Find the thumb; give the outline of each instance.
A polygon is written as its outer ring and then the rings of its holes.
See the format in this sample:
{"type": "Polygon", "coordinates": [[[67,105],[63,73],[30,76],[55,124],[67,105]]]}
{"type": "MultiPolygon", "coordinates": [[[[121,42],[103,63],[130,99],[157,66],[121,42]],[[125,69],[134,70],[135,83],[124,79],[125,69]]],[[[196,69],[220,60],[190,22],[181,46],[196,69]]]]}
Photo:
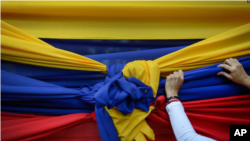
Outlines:
{"type": "Polygon", "coordinates": [[[216,75],[221,75],[226,77],[231,80],[232,80],[232,76],[229,74],[223,71],[220,72],[216,75]]]}

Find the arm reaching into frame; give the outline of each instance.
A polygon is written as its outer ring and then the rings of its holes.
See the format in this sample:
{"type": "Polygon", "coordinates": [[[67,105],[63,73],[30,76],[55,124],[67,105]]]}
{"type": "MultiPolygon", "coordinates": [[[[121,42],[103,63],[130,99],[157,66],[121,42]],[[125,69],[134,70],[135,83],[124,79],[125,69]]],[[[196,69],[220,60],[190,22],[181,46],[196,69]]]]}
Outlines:
{"type": "Polygon", "coordinates": [[[176,95],[178,98],[178,92],[182,85],[184,80],[184,74],[182,70],[177,71],[179,72],[176,71],[168,76],[167,75],[166,85],[165,83],[166,97],[171,99],[169,101],[167,104],[166,109],[170,118],[171,125],[175,135],[177,141],[214,141],[213,139],[197,134],[191,124],[185,112],[184,108],[182,104],[179,100],[175,99],[176,95]],[[172,99],[170,98],[171,96],[172,98],[172,99]],[[175,101],[170,101],[173,100],[175,101]]]}

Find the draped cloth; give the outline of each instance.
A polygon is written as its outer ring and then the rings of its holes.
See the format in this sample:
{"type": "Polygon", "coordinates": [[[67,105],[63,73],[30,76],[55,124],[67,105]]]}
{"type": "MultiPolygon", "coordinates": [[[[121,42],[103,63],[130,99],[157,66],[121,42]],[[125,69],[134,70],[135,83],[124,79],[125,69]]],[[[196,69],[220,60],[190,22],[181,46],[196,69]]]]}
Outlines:
{"type": "Polygon", "coordinates": [[[250,54],[250,50],[249,46],[250,42],[249,40],[250,34],[250,23],[239,27],[217,35],[211,37],[182,49],[173,53],[166,55],[155,60],[154,61],[159,64],[159,67],[161,71],[161,76],[166,76],[168,72],[177,70],[181,68],[183,70],[189,70],[197,68],[197,66],[202,67],[214,64],[219,62],[223,62],[227,58],[231,57],[236,58],[242,57],[250,54]]]}
{"type": "MultiPolygon", "coordinates": [[[[152,61],[135,61],[127,64],[124,68],[120,65],[114,68],[109,67],[108,74],[104,83],[106,83],[95,95],[96,102],[96,107],[102,109],[103,106],[107,106],[112,109],[105,108],[112,119],[115,126],[117,130],[119,139],[124,141],[129,140],[146,140],[146,137],[150,139],[154,140],[154,134],[151,128],[146,123],[145,119],[150,113],[153,107],[149,108],[150,104],[156,96],[159,83],[159,78],[160,72],[157,64],[152,61]],[[102,103],[106,101],[107,98],[110,102],[102,105],[99,107],[99,103],[102,103]],[[122,78],[121,69],[124,76],[122,78]],[[127,80],[123,78],[127,76],[127,80]],[[151,77],[155,75],[157,77],[151,77]]],[[[102,140],[112,140],[107,138],[102,137],[102,140]]],[[[101,118],[105,115],[97,113],[101,118]]],[[[103,119],[97,118],[97,122],[103,119]]],[[[109,130],[105,131],[111,134],[109,130]]],[[[104,126],[99,128],[105,128],[104,126]]],[[[109,127],[113,125],[111,124],[109,127]]]]}
{"type": "Polygon", "coordinates": [[[89,122],[94,121],[94,115],[92,114],[86,113],[82,113],[72,114],[61,116],[54,116],[34,115],[24,114],[6,113],[2,112],[1,120],[2,122],[2,126],[1,131],[2,135],[1,139],[4,140],[31,140],[49,135],[69,128],[89,122]]]}
{"type": "MultiPolygon", "coordinates": [[[[83,138],[94,141],[101,141],[96,136],[96,132],[94,128],[97,126],[93,114],[85,114],[81,113],[62,116],[45,116],[41,115],[19,114],[1,112],[2,130],[2,140],[19,140],[38,139],[35,141],[48,140],[54,140],[58,139],[63,140],[75,140],[83,138]],[[66,134],[68,130],[71,134],[66,134]],[[65,131],[61,131],[63,127],[65,131]],[[45,126],[44,123],[48,123],[45,126]],[[93,133],[89,133],[90,130],[93,133]]],[[[234,96],[230,97],[201,100],[186,102],[182,102],[188,117],[197,133],[217,140],[228,141],[230,136],[229,127],[234,124],[250,124],[250,110],[249,112],[250,95],[234,96]]],[[[165,97],[161,96],[157,98],[155,105],[155,110],[149,114],[146,121],[153,130],[155,134],[155,141],[163,141],[167,139],[171,141],[175,139],[168,116],[165,110],[165,97]]]]}
{"type": "MultiPolygon", "coordinates": [[[[113,64],[107,66],[99,62],[82,55],[54,47],[38,38],[42,30],[30,30],[27,28],[22,28],[20,21],[23,17],[16,18],[17,12],[23,8],[14,6],[19,2],[6,2],[3,7],[4,11],[3,14],[5,18],[1,23],[2,37],[1,47],[2,60],[30,65],[36,65],[42,68],[45,67],[57,68],[58,74],[61,69],[88,71],[87,74],[96,75],[107,72],[106,76],[91,85],[84,83],[80,89],[69,88],[20,75],[6,71],[2,71],[2,111],[29,114],[35,114],[56,115],[61,117],[50,118],[46,117],[33,117],[34,121],[41,118],[46,122],[50,122],[56,119],[63,119],[65,115],[69,117],[68,123],[75,125],[79,120],[83,122],[91,120],[94,117],[92,113],[95,109],[95,116],[98,126],[99,133],[102,140],[140,140],[155,139],[155,135],[153,131],[147,123],[145,119],[155,108],[159,111],[159,107],[150,104],[157,99],[156,104],[164,105],[162,96],[159,96],[165,94],[164,86],[166,79],[160,79],[160,76],[165,76],[173,71],[181,69],[185,71],[185,81],[179,93],[179,95],[183,101],[187,101],[218,98],[248,94],[250,93],[249,89],[243,86],[234,83],[216,74],[224,69],[215,67],[227,58],[234,57],[239,59],[247,73],[250,74],[250,56],[250,25],[245,17],[242,19],[239,27],[230,30],[208,38],[204,40],[181,49],[163,56],[157,59],[145,61],[145,60],[130,62],[126,64],[113,64]],[[19,29],[3,21],[7,21],[21,28],[19,29]],[[30,31],[36,35],[26,34],[26,31],[30,31]],[[90,71],[100,72],[94,73],[90,71]],[[202,96],[199,92],[203,92],[202,96]]],[[[19,13],[32,21],[36,20],[35,15],[50,15],[40,11],[48,6],[49,2],[25,2],[20,4],[28,10],[19,13]],[[42,7],[36,9],[33,15],[29,12],[35,7],[42,7]]],[[[65,123],[59,123],[54,125],[50,128],[51,132],[47,132],[45,125],[40,131],[39,129],[32,131],[27,130],[12,139],[31,139],[40,137],[64,129],[65,123]],[[32,132],[31,137],[26,132],[32,132]]],[[[228,4],[231,9],[239,7],[244,8],[243,10],[235,10],[239,13],[249,10],[243,4],[236,2],[228,4]]],[[[52,3],[55,9],[59,10],[64,7],[71,9],[75,5],[69,5],[67,3],[52,3]]],[[[153,6],[159,7],[162,4],[163,11],[167,4],[172,4],[170,7],[176,4],[171,2],[160,2],[153,6]]],[[[152,3],[144,3],[138,2],[139,9],[143,11],[152,3]]],[[[5,128],[4,132],[14,131],[16,127],[11,128],[5,128]]],[[[110,15],[106,13],[100,16],[98,11],[95,17],[99,17],[110,15]]],[[[52,16],[60,17],[62,13],[53,13],[52,16]]],[[[96,5],[88,1],[89,5],[100,7],[105,5],[96,5]]],[[[74,11],[70,10],[67,16],[75,15],[74,11]]],[[[83,16],[81,12],[76,17],[88,17],[88,14],[83,16]]],[[[140,38],[147,39],[148,37],[136,35],[136,38],[140,38]]],[[[166,119],[166,114],[159,114],[165,121],[166,119]]],[[[75,35],[69,34],[68,38],[76,38],[75,35]]],[[[124,2],[125,7],[132,4],[128,2],[124,2]]],[[[82,33],[79,38],[88,38],[82,33]]],[[[116,8],[122,3],[117,3],[113,6],[116,8]]],[[[53,37],[62,37],[58,34],[54,34],[53,37]]],[[[79,2],[81,8],[85,2],[79,2]]],[[[135,19],[143,15],[134,15],[135,19]]],[[[104,38],[113,38],[112,34],[104,38]]],[[[201,33],[195,37],[204,37],[201,33]]],[[[213,2],[211,6],[209,11],[214,8],[213,2]]],[[[97,38],[93,33],[91,38],[97,38]]],[[[126,36],[122,35],[118,38],[123,38],[126,36]]],[[[130,39],[136,39],[132,35],[130,39]]],[[[164,14],[159,17],[166,17],[164,14]]],[[[49,37],[48,34],[42,37],[49,37]]],[[[189,7],[189,3],[184,4],[189,7]]],[[[197,14],[191,14],[198,17],[197,14]]],[[[125,12],[123,17],[126,18],[125,12]]],[[[164,37],[160,33],[160,37],[164,37]]],[[[87,10],[94,10],[91,8],[87,10]]]]}
{"type": "MultiPolygon", "coordinates": [[[[180,69],[189,70],[198,68],[218,63],[224,60],[229,57],[233,57],[237,58],[246,56],[246,55],[250,54],[250,49],[249,47],[250,41],[248,40],[250,35],[250,24],[247,24],[231,30],[217,35],[192,45],[183,49],[161,57],[153,61],[158,64],[162,76],[166,76],[169,72],[180,69]]],[[[30,35],[21,31],[2,21],[4,26],[0,28],[16,34],[8,34],[5,32],[1,33],[3,41],[1,42],[2,50],[2,59],[4,60],[11,61],[28,64],[50,67],[68,69],[94,71],[106,72],[107,70],[106,66],[103,64],[83,56],[63,50],[55,48],[49,45],[43,45],[33,42],[43,42],[30,35]],[[24,37],[24,34],[28,38],[24,37]]]]}
{"type": "MultiPolygon", "coordinates": [[[[211,102],[212,98],[235,96],[244,94],[248,94],[250,91],[245,87],[240,85],[234,84],[225,78],[220,76],[216,76],[217,72],[221,71],[223,69],[215,67],[217,65],[213,65],[207,67],[187,72],[185,72],[185,81],[180,91],[179,95],[183,101],[187,101],[201,99],[210,99],[207,101],[211,102]],[[204,95],[199,94],[203,90],[204,95]]],[[[117,110],[111,109],[110,110],[103,108],[95,109],[96,117],[100,134],[102,140],[106,140],[104,134],[110,139],[114,140],[114,139],[118,140],[118,134],[121,140],[125,137],[123,136],[131,133],[136,134],[135,139],[140,140],[147,138],[152,139],[157,139],[157,134],[155,138],[153,132],[144,119],[150,113],[144,114],[147,112],[140,110],[134,109],[134,112],[125,116],[117,110]],[[117,135],[113,134],[117,131],[117,135]],[[128,125],[130,126],[123,126],[128,125]]],[[[66,95],[55,95],[57,100],[58,101],[53,102],[54,97],[50,97],[54,95],[52,95],[48,95],[44,92],[40,92],[39,95],[34,95],[34,93],[30,93],[31,98],[26,96],[28,96],[29,93],[21,91],[21,88],[26,85],[39,85],[43,89],[45,89],[41,86],[46,84],[40,84],[43,82],[36,82],[21,76],[21,83],[14,79],[9,78],[18,78],[18,76],[13,77],[9,74],[5,73],[4,75],[5,77],[3,83],[6,85],[13,85],[20,86],[13,89],[7,89],[4,87],[2,87],[2,99],[3,103],[2,110],[6,111],[10,111],[12,107],[9,107],[5,104],[10,103],[21,104],[18,107],[22,106],[23,107],[18,109],[15,105],[11,105],[15,111],[12,112],[19,112],[23,113],[27,112],[34,113],[34,110],[24,109],[29,105],[37,106],[43,103],[48,107],[50,102],[54,103],[49,106],[55,108],[59,106],[65,105],[66,101],[58,102],[62,99],[73,97],[75,96],[70,93],[66,95]],[[36,98],[45,99],[39,103],[32,103],[32,99],[38,99],[36,98]],[[27,103],[27,98],[31,101],[27,103]],[[23,86],[19,85],[22,84],[23,86]]],[[[249,62],[250,57],[247,57],[239,59],[248,74],[250,74],[249,67],[250,69],[249,62]]],[[[161,80],[159,86],[158,95],[165,94],[164,87],[163,89],[165,82],[165,80],[161,80]]],[[[164,99],[159,102],[158,99],[163,96],[160,96],[157,100],[156,104],[154,104],[157,110],[159,109],[159,106],[164,107],[164,99]]],[[[54,110],[57,112],[50,112],[53,114],[57,113],[63,114],[72,113],[63,108],[63,112],[59,110],[54,110]]],[[[72,105],[73,104],[67,104],[66,108],[77,108],[76,105],[72,105]]],[[[79,107],[81,103],[86,103],[90,101],[85,99],[86,102],[79,102],[75,103],[79,107]]],[[[84,99],[85,96],[78,97],[76,94],[77,99],[84,99]]],[[[62,93],[62,91],[57,90],[55,86],[54,87],[55,91],[62,93]]],[[[107,71],[111,73],[118,69],[110,69],[113,71],[107,71]]],[[[243,107],[246,106],[244,102],[243,103],[239,100],[243,107]]],[[[93,98],[89,98],[92,95],[87,95],[88,100],[93,98]]],[[[73,102],[70,98],[67,102],[69,103],[73,102]]],[[[219,106],[221,102],[218,102],[218,105],[215,105],[215,108],[219,106]]],[[[235,122],[241,119],[245,117],[239,117],[235,122]]],[[[93,89],[100,87],[98,83],[97,85],[98,87],[94,86],[93,89]]],[[[198,103],[196,108],[195,106],[194,109],[200,108],[198,103]]],[[[85,111],[72,111],[76,113],[85,111]]],[[[211,111],[218,113],[213,108],[211,111]]],[[[227,125],[233,123],[233,122],[227,122],[227,125]]],[[[212,132],[210,136],[214,136],[214,132],[212,132]]],[[[149,108],[149,112],[151,111],[153,107],[149,108]]],[[[28,126],[24,125],[21,127],[24,128],[28,126]]],[[[62,90],[66,92],[66,87],[62,90]]],[[[151,91],[151,96],[153,96],[153,91],[151,91]]],[[[239,107],[240,111],[244,109],[239,107]]],[[[42,114],[43,110],[35,112],[41,112],[42,114]]],[[[45,114],[49,114],[48,113],[47,109],[45,114]]],[[[200,129],[199,123],[197,128],[200,129]]],[[[14,126],[11,130],[15,130],[14,126]]],[[[224,135],[228,133],[223,132],[224,135]]],[[[229,110],[231,115],[232,111],[229,110]]],[[[207,131],[202,131],[205,132],[207,135],[207,131]]],[[[148,86],[147,89],[151,89],[148,86]]],[[[232,97],[231,100],[235,100],[232,97]]],[[[229,104],[233,102],[230,102],[226,104],[229,104]]],[[[39,109],[35,107],[37,111],[39,109]]],[[[243,114],[247,116],[249,114],[243,114]]],[[[206,105],[204,108],[207,109],[206,105]]],[[[211,126],[211,131],[213,128],[211,126]]],[[[166,115],[163,117],[166,118],[166,115]]],[[[145,88],[142,92],[144,92],[145,88]]],[[[164,108],[164,112],[166,112],[164,108]]],[[[204,110],[200,110],[199,112],[204,110]]],[[[222,115],[218,115],[219,117],[222,115]]]]}
{"type": "MultiPolygon", "coordinates": [[[[230,140],[230,125],[239,125],[243,124],[245,125],[250,124],[249,104],[250,96],[248,93],[248,95],[244,95],[228,97],[211,99],[192,101],[186,102],[182,102],[186,113],[190,121],[194,128],[197,133],[211,138],[216,140],[225,141],[230,140]]],[[[166,112],[165,108],[166,104],[164,95],[157,98],[155,105],[155,111],[150,114],[147,118],[154,122],[159,124],[157,128],[153,128],[156,134],[156,140],[166,140],[168,137],[171,140],[177,140],[173,137],[174,135],[172,130],[171,125],[168,114],[166,112]],[[158,137],[157,135],[158,131],[158,137]]]]}
{"type": "Polygon", "coordinates": [[[64,1],[62,2],[53,1],[31,2],[7,2],[3,1],[1,4],[1,16],[4,21],[33,35],[40,38],[51,38],[74,39],[150,39],[204,39],[232,29],[248,23],[250,22],[249,16],[250,10],[248,3],[245,1],[168,1],[123,1],[102,2],[78,1],[73,3],[64,1]]]}
{"type": "Polygon", "coordinates": [[[105,71],[105,65],[91,59],[81,56],[77,54],[56,48],[44,42],[39,39],[20,30],[2,21],[1,22],[1,37],[2,41],[1,43],[2,59],[7,61],[11,61],[15,60],[15,62],[21,63],[25,63],[33,65],[37,65],[49,67],[64,68],[79,70],[103,71],[105,71]]]}

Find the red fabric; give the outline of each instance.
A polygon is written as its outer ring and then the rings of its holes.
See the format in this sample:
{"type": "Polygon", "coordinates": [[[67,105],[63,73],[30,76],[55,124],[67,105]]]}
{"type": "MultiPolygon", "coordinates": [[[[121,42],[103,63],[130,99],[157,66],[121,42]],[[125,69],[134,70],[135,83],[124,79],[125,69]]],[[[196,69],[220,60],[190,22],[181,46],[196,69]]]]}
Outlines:
{"type": "Polygon", "coordinates": [[[1,115],[1,125],[2,123],[1,130],[1,138],[3,141],[18,140],[30,140],[50,135],[59,131],[74,127],[78,125],[81,125],[87,122],[94,121],[93,116],[93,114],[85,113],[72,114],[68,115],[60,116],[52,116],[32,115],[22,114],[6,113],[2,112],[1,115]]]}
{"type": "MultiPolygon", "coordinates": [[[[224,141],[228,141],[230,137],[230,125],[239,124],[243,124],[245,125],[250,124],[250,93],[249,95],[235,96],[231,97],[211,99],[195,101],[187,102],[182,102],[186,113],[196,132],[202,135],[212,138],[216,140],[224,141]]],[[[148,122],[156,134],[156,139],[158,141],[166,139],[173,140],[177,140],[172,137],[173,133],[169,120],[169,117],[165,109],[166,104],[165,103],[165,96],[161,96],[157,98],[155,105],[156,110],[155,110],[147,117],[150,122],[148,122]],[[160,127],[156,128],[152,125],[151,121],[152,122],[158,123],[160,127]],[[161,133],[163,129],[165,134],[157,135],[159,131],[161,133]],[[170,128],[172,130],[166,130],[170,128]]]]}
{"type": "Polygon", "coordinates": [[[82,124],[78,125],[78,126],[66,129],[56,133],[52,134],[48,136],[33,140],[34,141],[101,141],[99,134],[97,123],[98,122],[93,121],[89,121],[89,122],[82,124]]]}
{"type": "MultiPolygon", "coordinates": [[[[2,112],[2,141],[17,140],[27,140],[36,139],[36,141],[58,140],[67,141],[65,140],[75,141],[82,140],[82,139],[90,141],[100,141],[97,125],[93,117],[95,117],[94,113],[90,114],[83,113],[60,116],[53,116],[31,115],[22,114],[4,113],[2,112]]],[[[185,102],[182,103],[191,122],[197,133],[217,140],[224,141],[229,141],[229,125],[238,124],[250,124],[250,94],[248,95],[237,96],[222,98],[185,102]]],[[[156,141],[176,140],[172,130],[168,115],[165,109],[165,96],[160,96],[154,104],[156,109],[148,116],[146,121],[153,130],[156,135],[156,141]]]]}

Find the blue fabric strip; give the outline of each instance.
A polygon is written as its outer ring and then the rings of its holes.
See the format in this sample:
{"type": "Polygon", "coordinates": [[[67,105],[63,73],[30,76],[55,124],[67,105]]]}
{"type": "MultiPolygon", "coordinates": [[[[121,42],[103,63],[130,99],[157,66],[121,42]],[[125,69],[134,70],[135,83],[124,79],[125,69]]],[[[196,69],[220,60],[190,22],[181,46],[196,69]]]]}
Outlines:
{"type": "Polygon", "coordinates": [[[77,39],[45,39],[43,38],[42,40],[50,44],[55,47],[73,52],[83,55],[103,54],[116,53],[121,52],[140,51],[147,50],[164,48],[182,46],[187,46],[191,44],[195,43],[201,40],[202,39],[195,39],[175,40],[97,40],[77,39]]]}
{"type": "MultiPolygon", "coordinates": [[[[37,107],[45,109],[50,109],[54,109],[55,113],[59,115],[66,114],[65,112],[60,113],[57,109],[67,108],[69,111],[72,109],[68,114],[73,113],[77,110],[94,110],[94,106],[96,102],[94,96],[98,91],[100,89],[107,89],[111,90],[111,85],[104,85],[112,76],[118,72],[114,69],[108,69],[113,71],[109,71],[111,75],[108,76],[104,82],[101,82],[91,86],[89,85],[83,85],[82,88],[78,89],[67,88],[45,82],[22,76],[2,70],[2,91],[2,111],[13,111],[22,113],[33,113],[33,111],[24,110],[24,108],[29,107],[37,107]],[[4,107],[7,103],[8,106],[12,106],[13,110],[8,109],[4,107]]],[[[179,95],[183,101],[189,101],[193,100],[214,98],[230,96],[237,95],[246,94],[250,93],[249,89],[243,86],[234,83],[222,76],[216,76],[217,72],[222,71],[222,68],[216,68],[217,64],[212,66],[206,67],[195,70],[189,71],[184,73],[185,77],[184,83],[180,91],[179,90],[179,95]]],[[[246,71],[250,76],[250,56],[239,59],[243,65],[246,71]]],[[[104,105],[110,105],[111,108],[115,105],[119,105],[117,101],[123,101],[119,98],[125,99],[121,97],[116,97],[117,100],[106,100],[106,102],[102,101],[102,94],[98,103],[103,102],[104,105]]],[[[166,80],[162,79],[159,84],[158,95],[165,95],[164,85],[166,80]]],[[[132,82],[133,77],[129,79],[120,81],[122,82],[115,81],[120,84],[121,89],[123,85],[127,85],[124,81],[132,82]]],[[[129,105],[129,101],[124,101],[125,103],[123,107],[128,110],[127,111],[131,110],[129,105]]],[[[44,110],[36,111],[37,114],[49,114],[44,110]]],[[[125,96],[126,98],[128,90],[123,89],[125,96]]],[[[51,115],[54,112],[50,112],[51,115]]],[[[118,93],[123,93],[122,91],[118,93]]]]}
{"type": "Polygon", "coordinates": [[[105,108],[101,107],[102,108],[95,108],[95,111],[97,123],[100,136],[102,141],[119,141],[118,134],[118,133],[113,123],[113,121],[109,114],[108,113],[105,108]]]}
{"type": "MultiPolygon", "coordinates": [[[[24,76],[25,76],[46,82],[66,87],[74,88],[78,88],[83,84],[93,85],[99,82],[103,82],[106,76],[106,74],[95,72],[80,71],[61,69],[43,67],[23,64],[16,63],[12,62],[2,61],[1,63],[2,67],[2,71],[3,70],[24,76]]],[[[85,56],[95,60],[103,63],[106,65],[123,63],[124,64],[136,60],[153,60],[160,57],[178,50],[186,46],[182,46],[180,47],[173,47],[148,50],[138,51],[125,52],[119,53],[101,54],[95,55],[89,55],[85,56]]]]}

